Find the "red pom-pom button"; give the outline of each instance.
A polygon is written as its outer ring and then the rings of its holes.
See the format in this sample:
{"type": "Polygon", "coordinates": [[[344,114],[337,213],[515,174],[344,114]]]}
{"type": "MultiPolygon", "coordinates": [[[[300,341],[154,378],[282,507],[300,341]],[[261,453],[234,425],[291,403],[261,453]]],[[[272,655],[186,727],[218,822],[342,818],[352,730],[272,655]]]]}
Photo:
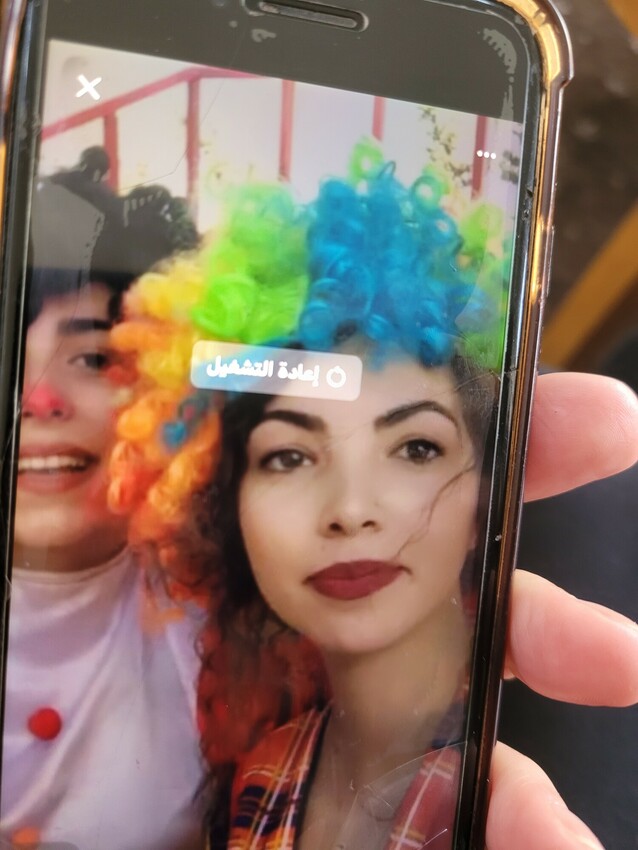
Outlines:
{"type": "Polygon", "coordinates": [[[11,846],[14,848],[20,848],[20,850],[35,850],[41,844],[41,835],[38,829],[31,827],[23,827],[11,835],[11,846]]]}
{"type": "Polygon", "coordinates": [[[48,707],[44,707],[39,709],[30,716],[28,720],[28,729],[35,737],[45,741],[49,741],[55,739],[62,729],[62,720],[59,713],[55,709],[48,707]]]}

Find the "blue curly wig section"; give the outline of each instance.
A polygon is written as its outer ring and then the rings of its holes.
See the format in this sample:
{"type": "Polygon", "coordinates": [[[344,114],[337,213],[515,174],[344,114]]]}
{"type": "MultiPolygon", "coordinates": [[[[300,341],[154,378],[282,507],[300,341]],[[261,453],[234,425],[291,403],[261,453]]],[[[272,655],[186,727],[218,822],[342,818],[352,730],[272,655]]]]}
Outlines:
{"type": "MultiPolygon", "coordinates": [[[[507,258],[499,260],[487,249],[488,237],[501,231],[500,218],[484,205],[457,224],[440,206],[447,188],[435,171],[428,169],[408,188],[396,180],[392,163],[383,163],[380,152],[369,169],[351,169],[351,180],[329,179],[322,184],[317,199],[305,207],[294,205],[289,187],[247,187],[238,193],[242,206],[231,207],[233,227],[214,245],[216,268],[201,303],[193,311],[193,323],[216,339],[236,338],[264,345],[331,351],[352,337],[371,342],[367,362],[370,368],[381,368],[390,357],[406,353],[427,367],[449,365],[457,353],[483,367],[494,368],[500,362],[504,324],[503,299],[507,258]],[[229,333],[226,320],[244,316],[243,326],[229,333]],[[243,283],[250,277],[252,286],[233,291],[237,278],[243,283]]],[[[181,403],[174,420],[163,425],[163,444],[173,452],[191,438],[215,401],[209,392],[194,392],[181,403]]],[[[355,151],[355,165],[362,159],[360,150],[355,151]]]]}
{"type": "Polygon", "coordinates": [[[490,298],[478,288],[471,270],[458,268],[457,258],[463,242],[455,221],[440,208],[427,174],[408,189],[398,181],[391,166],[386,166],[368,181],[364,192],[342,180],[329,180],[323,184],[318,198],[311,207],[311,226],[308,234],[310,278],[308,297],[300,318],[295,340],[306,348],[327,351],[352,336],[361,336],[375,343],[378,351],[399,347],[429,367],[449,363],[459,347],[459,331],[455,322],[462,310],[464,330],[484,330],[495,316],[495,307],[490,298]]]}

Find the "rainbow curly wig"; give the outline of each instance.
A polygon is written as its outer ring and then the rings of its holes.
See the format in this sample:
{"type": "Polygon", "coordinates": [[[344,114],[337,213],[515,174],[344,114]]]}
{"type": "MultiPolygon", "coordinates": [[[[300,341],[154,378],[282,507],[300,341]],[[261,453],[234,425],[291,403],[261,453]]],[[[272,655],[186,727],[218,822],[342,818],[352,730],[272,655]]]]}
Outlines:
{"type": "MultiPolygon", "coordinates": [[[[112,330],[112,344],[124,359],[115,377],[128,388],[128,402],[119,415],[116,428],[117,443],[111,459],[109,505],[116,512],[130,515],[130,542],[134,545],[153,543],[175,591],[189,592],[200,572],[178,541],[186,542],[189,502],[194,493],[212,480],[219,440],[219,419],[216,398],[210,394],[194,392],[189,383],[190,358],[194,342],[209,338],[250,343],[290,334],[296,324],[308,285],[305,218],[284,188],[255,186],[242,189],[229,198],[226,222],[201,251],[184,254],[140,278],[125,299],[125,321],[112,330]]],[[[198,543],[190,547],[195,557],[198,543]]]]}
{"type": "MultiPolygon", "coordinates": [[[[219,547],[206,535],[196,517],[213,495],[221,442],[220,426],[224,394],[194,390],[189,381],[193,343],[206,339],[329,350],[351,337],[364,337],[371,345],[373,368],[399,348],[429,366],[440,366],[460,355],[483,369],[499,369],[504,329],[506,286],[511,260],[500,211],[482,204],[458,222],[445,210],[446,183],[429,167],[414,185],[405,187],[370,144],[355,149],[349,180],[325,180],[314,203],[299,206],[286,186],[245,186],[229,194],[222,223],[198,252],[184,254],[141,278],[125,299],[126,320],[113,330],[113,345],[122,354],[121,381],[127,385],[128,402],[119,415],[109,498],[113,510],[130,515],[130,543],[151,545],[175,594],[202,595],[212,601],[213,616],[201,642],[204,665],[200,686],[203,730],[212,717],[212,735],[204,737],[203,750],[212,763],[227,764],[249,745],[255,729],[267,729],[281,713],[279,695],[266,687],[238,687],[236,658],[222,638],[216,611],[223,605],[224,587],[214,585],[219,547]],[[243,710],[241,723],[233,713],[228,688],[231,679],[243,710]]],[[[300,639],[263,646],[259,669],[269,681],[288,681],[288,713],[292,715],[314,701],[321,677],[314,652],[300,639]]]]}

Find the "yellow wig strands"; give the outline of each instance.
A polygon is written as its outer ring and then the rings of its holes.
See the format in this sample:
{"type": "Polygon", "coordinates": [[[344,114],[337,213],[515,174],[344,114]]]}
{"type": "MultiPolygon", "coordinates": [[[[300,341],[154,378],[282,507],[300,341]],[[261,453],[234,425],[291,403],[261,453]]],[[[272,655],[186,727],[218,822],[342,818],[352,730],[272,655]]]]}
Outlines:
{"type": "Polygon", "coordinates": [[[136,368],[127,406],[120,413],[116,427],[117,443],[111,459],[110,507],[117,513],[129,515],[131,545],[153,544],[177,594],[185,591],[202,572],[196,564],[205,554],[197,550],[199,535],[192,528],[189,536],[189,503],[194,494],[205,487],[214,476],[219,450],[219,418],[214,394],[195,393],[190,383],[190,363],[193,346],[198,340],[209,339],[256,343],[287,337],[296,326],[308,286],[306,236],[308,224],[286,189],[278,186],[248,186],[234,191],[228,198],[225,223],[199,252],[180,256],[141,278],[125,298],[125,321],[112,330],[112,345],[136,368]]]}

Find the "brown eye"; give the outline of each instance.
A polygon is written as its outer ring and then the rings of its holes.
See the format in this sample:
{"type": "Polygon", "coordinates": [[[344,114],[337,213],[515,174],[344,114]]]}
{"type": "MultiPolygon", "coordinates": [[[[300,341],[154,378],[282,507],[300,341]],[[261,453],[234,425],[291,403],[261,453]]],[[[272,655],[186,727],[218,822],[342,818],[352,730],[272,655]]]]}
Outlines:
{"type": "Polygon", "coordinates": [[[435,459],[443,454],[442,450],[437,444],[425,439],[413,439],[405,442],[394,452],[394,456],[412,463],[419,465],[427,463],[435,459]]]}
{"type": "Polygon", "coordinates": [[[89,371],[100,372],[108,368],[112,362],[112,358],[109,353],[100,351],[90,351],[79,354],[72,358],[71,364],[79,366],[89,371]]]}
{"type": "Polygon", "coordinates": [[[268,454],[261,460],[259,465],[261,469],[274,472],[289,472],[300,467],[311,465],[312,461],[309,457],[299,450],[291,449],[283,449],[268,454]]]}

